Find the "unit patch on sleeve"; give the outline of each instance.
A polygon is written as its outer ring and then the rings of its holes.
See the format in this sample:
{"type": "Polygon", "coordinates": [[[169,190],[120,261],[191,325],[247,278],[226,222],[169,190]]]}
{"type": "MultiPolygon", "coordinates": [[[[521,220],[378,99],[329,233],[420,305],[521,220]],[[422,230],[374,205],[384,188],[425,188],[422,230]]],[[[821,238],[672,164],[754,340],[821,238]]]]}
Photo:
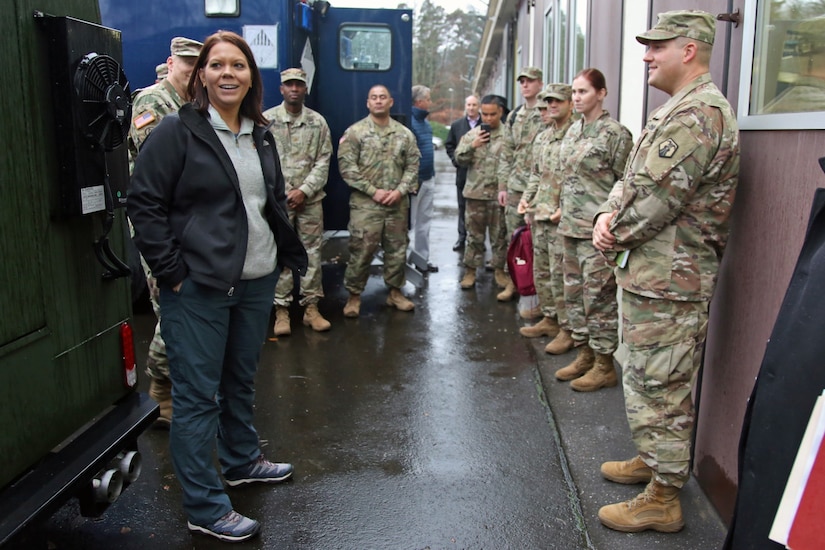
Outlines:
{"type": "Polygon", "coordinates": [[[671,138],[670,138],[660,144],[658,149],[660,158],[672,158],[676,152],[678,148],[678,146],[675,141],[671,138]]]}

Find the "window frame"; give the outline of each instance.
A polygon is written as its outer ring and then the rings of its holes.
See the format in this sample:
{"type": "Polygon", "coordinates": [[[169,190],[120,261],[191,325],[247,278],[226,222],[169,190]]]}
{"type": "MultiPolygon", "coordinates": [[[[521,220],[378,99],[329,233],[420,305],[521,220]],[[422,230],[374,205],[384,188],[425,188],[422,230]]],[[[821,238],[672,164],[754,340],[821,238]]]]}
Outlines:
{"type": "Polygon", "coordinates": [[[825,110],[794,113],[750,114],[754,57],[757,34],[757,26],[760,22],[758,16],[760,7],[765,9],[766,0],[746,0],[743,17],[745,24],[743,30],[743,37],[737,115],[737,120],[740,130],[820,130],[825,129],[825,110]]]}
{"type": "Polygon", "coordinates": [[[346,22],[340,25],[338,29],[337,38],[337,48],[338,50],[337,61],[339,69],[350,72],[372,72],[376,73],[385,72],[390,72],[393,68],[393,51],[395,38],[394,30],[389,24],[381,23],[346,22]],[[343,31],[347,29],[366,30],[370,28],[381,29],[386,29],[389,39],[389,45],[390,49],[389,56],[389,65],[385,68],[377,67],[379,68],[351,67],[345,66],[342,62],[342,51],[341,46],[343,35],[343,31]]]}
{"type": "Polygon", "coordinates": [[[587,0],[551,0],[545,5],[543,25],[545,34],[544,54],[546,82],[572,82],[573,77],[582,69],[587,67],[588,51],[587,33],[589,20],[588,5],[587,0]],[[584,39],[582,51],[578,50],[576,29],[582,13],[584,17],[583,26],[584,39]],[[580,60],[582,64],[582,68],[576,68],[575,63],[580,60]]]}

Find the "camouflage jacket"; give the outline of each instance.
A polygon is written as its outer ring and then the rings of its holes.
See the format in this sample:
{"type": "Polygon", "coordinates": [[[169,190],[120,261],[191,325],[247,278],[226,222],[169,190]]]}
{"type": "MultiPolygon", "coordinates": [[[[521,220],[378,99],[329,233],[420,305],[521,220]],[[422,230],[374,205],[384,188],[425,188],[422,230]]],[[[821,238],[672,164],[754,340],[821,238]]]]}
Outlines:
{"type": "Polygon", "coordinates": [[[132,120],[128,136],[128,146],[130,174],[133,170],[135,160],[142,144],[155,127],[159,124],[163,117],[171,113],[175,113],[186,103],[179,95],[171,83],[165,79],[160,82],[137,91],[134,96],[132,110],[132,120]]]}
{"type": "Polygon", "coordinates": [[[629,249],[626,266],[616,270],[617,283],[625,290],[648,297],[682,301],[709,301],[715,286],[719,263],[729,232],[729,219],[738,180],[740,154],[738,128],[735,114],[725,98],[706,73],[690,83],[652,114],[633,150],[623,180],[616,184],[607,203],[598,212],[617,212],[609,228],[617,240],[617,249],[629,249]]]}
{"type": "Polygon", "coordinates": [[[282,104],[264,112],[264,117],[272,122],[270,129],[275,139],[286,184],[286,192],[295,189],[300,190],[305,195],[307,204],[317,203],[325,197],[324,188],[327,182],[332,148],[329,128],[323,116],[315,111],[304,106],[300,114],[296,117],[291,116],[282,104]]]}
{"type": "Polygon", "coordinates": [[[545,127],[537,106],[531,107],[524,106],[509,114],[507,121],[502,123],[502,129],[505,139],[502,151],[501,174],[507,176],[500,179],[499,184],[499,190],[522,193],[526,188],[529,182],[531,171],[532,148],[536,137],[545,127]]]}
{"type": "Polygon", "coordinates": [[[556,169],[561,180],[560,202],[562,211],[559,230],[562,235],[575,238],[592,239],[593,219],[597,210],[607,198],[616,181],[622,177],[628,156],[633,144],[631,132],[612,117],[605,110],[595,121],[586,124],[583,117],[570,126],[559,148],[559,160],[556,169]]]}
{"type": "Polygon", "coordinates": [[[455,151],[455,158],[458,165],[468,167],[467,177],[463,192],[465,198],[480,200],[497,200],[499,184],[501,153],[505,140],[501,126],[491,131],[489,142],[478,148],[472,146],[473,141],[481,131],[480,126],[476,126],[462,137],[455,151]]]}
{"type": "MultiPolygon", "coordinates": [[[[418,191],[418,174],[420,155],[414,135],[410,130],[391,118],[387,127],[378,126],[368,116],[349,127],[340,139],[337,156],[342,177],[355,192],[351,194],[351,200],[363,200],[365,195],[370,201],[377,190],[397,190],[405,197],[418,191]]],[[[402,200],[402,205],[409,202],[402,200]]]]}
{"type": "Polygon", "coordinates": [[[532,170],[529,183],[522,197],[528,204],[528,210],[534,213],[535,220],[549,221],[550,217],[559,207],[559,201],[561,189],[559,178],[554,177],[554,168],[558,161],[558,150],[567,131],[576,119],[575,116],[571,116],[563,126],[558,128],[554,125],[547,128],[537,136],[533,152],[532,170]]]}

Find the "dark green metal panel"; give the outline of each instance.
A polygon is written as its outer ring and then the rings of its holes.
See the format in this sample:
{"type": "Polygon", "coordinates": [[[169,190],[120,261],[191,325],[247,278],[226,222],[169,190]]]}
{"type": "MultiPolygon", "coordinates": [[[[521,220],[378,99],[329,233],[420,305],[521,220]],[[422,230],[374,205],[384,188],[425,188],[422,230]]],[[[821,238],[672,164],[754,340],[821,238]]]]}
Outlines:
{"type": "MultiPolygon", "coordinates": [[[[29,143],[20,137],[30,133],[30,122],[23,107],[26,103],[25,92],[18,86],[6,85],[0,97],[0,111],[3,115],[3,124],[0,130],[0,184],[0,234],[4,235],[0,242],[0,275],[4,284],[0,285],[0,301],[3,305],[4,314],[0,320],[0,347],[5,345],[45,325],[43,301],[40,290],[40,253],[44,235],[43,219],[44,205],[36,203],[37,187],[32,181],[34,167],[31,161],[29,143]]],[[[20,59],[22,55],[20,37],[16,22],[16,8],[0,10],[0,51],[6,52],[8,59],[20,59]]],[[[8,82],[23,81],[25,64],[12,63],[8,68],[10,72],[8,82]]]]}
{"type": "MultiPolygon", "coordinates": [[[[56,147],[48,60],[45,53],[45,38],[33,16],[35,9],[53,15],[66,15],[92,22],[100,22],[96,0],[13,0],[0,13],[0,46],[8,58],[21,60],[10,65],[11,71],[20,71],[8,80],[20,82],[20,86],[7,86],[0,98],[0,118],[4,121],[0,134],[0,214],[0,298],[5,309],[0,320],[0,422],[0,486],[4,485],[130,390],[123,385],[122,353],[119,334],[120,323],[129,318],[131,303],[127,278],[104,282],[101,276],[103,269],[94,256],[93,243],[101,234],[103,213],[61,220],[51,215],[58,210],[56,147]]],[[[110,237],[114,251],[124,258],[124,211],[119,210],[110,237]]]]}

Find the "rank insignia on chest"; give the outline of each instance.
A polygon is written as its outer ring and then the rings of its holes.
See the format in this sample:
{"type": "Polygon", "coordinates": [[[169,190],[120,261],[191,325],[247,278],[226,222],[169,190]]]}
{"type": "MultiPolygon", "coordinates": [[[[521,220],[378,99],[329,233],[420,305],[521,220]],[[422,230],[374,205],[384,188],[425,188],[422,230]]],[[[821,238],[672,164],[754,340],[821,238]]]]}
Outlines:
{"type": "Polygon", "coordinates": [[[660,144],[658,149],[660,158],[672,158],[676,152],[678,148],[678,146],[674,140],[670,138],[660,144]]]}

